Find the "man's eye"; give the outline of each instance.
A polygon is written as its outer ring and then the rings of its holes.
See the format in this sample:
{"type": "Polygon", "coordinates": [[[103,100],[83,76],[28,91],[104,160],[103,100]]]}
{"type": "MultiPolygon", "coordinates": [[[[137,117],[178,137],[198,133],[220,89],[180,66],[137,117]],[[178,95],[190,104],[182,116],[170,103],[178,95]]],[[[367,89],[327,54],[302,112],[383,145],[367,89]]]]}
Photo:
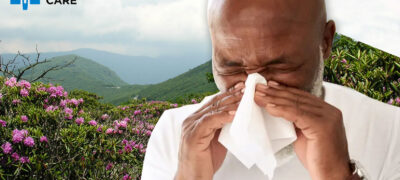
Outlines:
{"type": "Polygon", "coordinates": [[[228,71],[226,70],[224,71],[217,71],[218,75],[226,76],[239,74],[244,72],[244,70],[232,70],[228,71]]]}

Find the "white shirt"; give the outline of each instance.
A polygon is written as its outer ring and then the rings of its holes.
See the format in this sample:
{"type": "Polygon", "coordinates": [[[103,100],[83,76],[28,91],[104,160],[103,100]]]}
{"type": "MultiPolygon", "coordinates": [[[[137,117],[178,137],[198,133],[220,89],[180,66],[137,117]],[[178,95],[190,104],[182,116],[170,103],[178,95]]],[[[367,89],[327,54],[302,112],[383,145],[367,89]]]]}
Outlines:
{"type": "MultiPolygon", "coordinates": [[[[322,82],[325,90],[324,101],[336,107],[342,111],[348,144],[350,157],[360,162],[367,174],[371,180],[400,180],[400,108],[372,99],[350,88],[326,82],[322,82]]],[[[148,143],[142,173],[142,180],[150,180],[173,179],[177,170],[178,162],[178,155],[181,132],[181,124],[187,117],[201,107],[206,100],[213,97],[216,94],[206,97],[201,103],[188,105],[164,111],[154,129],[148,143]]],[[[225,179],[229,180],[244,179],[258,180],[259,179],[268,180],[268,177],[265,175],[255,166],[248,169],[231,154],[228,152],[225,159],[221,167],[214,176],[214,179],[225,179]]],[[[311,179],[307,171],[296,156],[275,170],[274,180],[292,180],[311,179]]]]}

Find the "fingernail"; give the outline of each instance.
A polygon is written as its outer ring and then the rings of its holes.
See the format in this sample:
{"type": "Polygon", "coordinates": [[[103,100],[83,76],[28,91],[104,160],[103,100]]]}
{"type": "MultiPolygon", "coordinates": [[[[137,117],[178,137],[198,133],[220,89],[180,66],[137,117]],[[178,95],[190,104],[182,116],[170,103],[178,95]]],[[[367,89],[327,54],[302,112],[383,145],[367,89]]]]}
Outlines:
{"type": "Polygon", "coordinates": [[[271,85],[279,86],[279,83],[278,83],[274,81],[269,81],[268,84],[271,85]]]}
{"type": "Polygon", "coordinates": [[[273,104],[268,103],[267,106],[268,107],[277,107],[275,106],[277,105],[273,104]]]}
{"type": "Polygon", "coordinates": [[[228,113],[231,115],[235,115],[236,111],[229,111],[228,113]]]}
{"type": "Polygon", "coordinates": [[[234,88],[238,88],[244,85],[244,83],[242,82],[238,83],[234,86],[234,88]]]}

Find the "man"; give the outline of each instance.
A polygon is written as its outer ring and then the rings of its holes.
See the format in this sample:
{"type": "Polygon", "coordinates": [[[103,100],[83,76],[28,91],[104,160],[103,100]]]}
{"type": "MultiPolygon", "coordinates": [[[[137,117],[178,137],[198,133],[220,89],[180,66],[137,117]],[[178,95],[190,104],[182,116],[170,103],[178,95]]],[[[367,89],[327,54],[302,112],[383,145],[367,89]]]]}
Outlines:
{"type": "Polygon", "coordinates": [[[200,104],[189,105],[165,111],[157,124],[149,141],[142,174],[142,179],[269,179],[261,171],[254,166],[248,169],[218,142],[219,132],[223,126],[232,121],[243,93],[244,82],[249,74],[258,73],[267,79],[268,85],[257,84],[254,101],[272,115],[286,119],[295,125],[297,136],[294,147],[297,156],[276,169],[274,179],[280,180],[299,179],[361,179],[362,174],[371,179],[400,179],[400,112],[399,108],[379,102],[348,88],[322,81],[323,74],[323,60],[330,56],[335,29],[335,22],[326,20],[325,4],[323,0],[249,0],[245,1],[233,0],[210,0],[208,8],[208,19],[213,48],[212,63],[214,78],[221,93],[206,97],[200,104]]]}

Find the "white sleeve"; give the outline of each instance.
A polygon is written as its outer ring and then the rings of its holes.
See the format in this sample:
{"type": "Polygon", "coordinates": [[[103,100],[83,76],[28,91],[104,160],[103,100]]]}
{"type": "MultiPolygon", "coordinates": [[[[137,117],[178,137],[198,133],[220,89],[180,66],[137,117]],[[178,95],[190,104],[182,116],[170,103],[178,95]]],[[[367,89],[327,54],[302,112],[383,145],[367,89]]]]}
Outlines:
{"type": "Polygon", "coordinates": [[[398,108],[394,119],[391,131],[392,137],[391,136],[391,141],[387,155],[386,161],[384,169],[380,179],[385,180],[399,180],[400,178],[400,108],[398,108]]]}
{"type": "Polygon", "coordinates": [[[174,178],[177,167],[178,157],[179,139],[177,131],[181,131],[176,128],[176,124],[174,120],[170,110],[166,110],[161,116],[154,129],[148,143],[144,160],[143,164],[142,175],[141,180],[151,180],[170,179],[174,178]]]}

